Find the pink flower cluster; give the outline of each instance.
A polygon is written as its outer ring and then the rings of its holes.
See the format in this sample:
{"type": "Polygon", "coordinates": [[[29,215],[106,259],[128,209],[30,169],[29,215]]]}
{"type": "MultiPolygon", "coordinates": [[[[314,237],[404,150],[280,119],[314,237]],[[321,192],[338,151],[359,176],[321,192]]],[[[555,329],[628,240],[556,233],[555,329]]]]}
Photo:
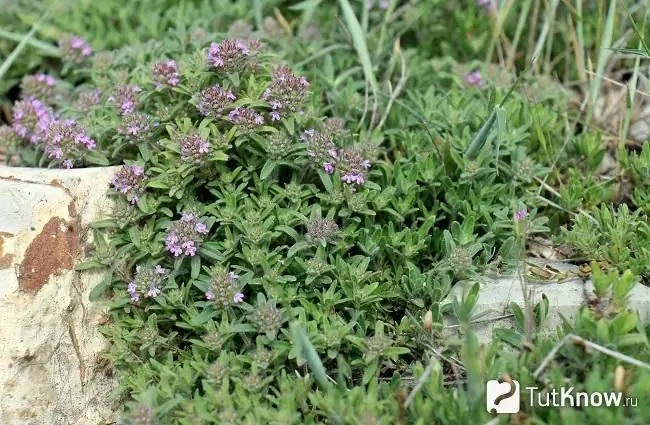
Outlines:
{"type": "Polygon", "coordinates": [[[139,94],[142,90],[138,85],[125,84],[118,87],[114,95],[110,96],[108,100],[117,104],[120,115],[128,115],[133,113],[139,105],[139,94]]]}
{"type": "Polygon", "coordinates": [[[307,97],[310,84],[304,77],[295,76],[287,65],[283,65],[274,69],[271,83],[265,91],[263,95],[263,99],[268,102],[272,110],[271,115],[272,122],[280,119],[282,112],[296,112],[298,107],[302,105],[307,97]]]}
{"type": "MultiPolygon", "coordinates": [[[[363,185],[366,180],[367,172],[371,166],[371,162],[363,157],[361,150],[354,148],[337,149],[334,143],[330,132],[319,132],[313,129],[308,129],[302,134],[300,138],[307,146],[307,155],[311,159],[328,174],[333,174],[337,169],[340,173],[342,181],[350,185],[363,185]]],[[[337,127],[340,132],[344,131],[337,127]]]]}
{"type": "Polygon", "coordinates": [[[90,45],[82,38],[76,35],[66,35],[59,40],[59,44],[62,54],[62,58],[64,62],[76,64],[80,64],[87,60],[92,55],[93,51],[90,45]]]}
{"type": "Polygon", "coordinates": [[[197,214],[190,212],[184,212],[180,220],[172,222],[165,241],[166,249],[176,257],[183,255],[190,256],[195,255],[204,237],[208,232],[207,226],[202,222],[197,214]]]}
{"type": "Polygon", "coordinates": [[[26,76],[22,79],[21,86],[21,99],[36,98],[45,101],[50,101],[54,93],[54,89],[56,82],[54,78],[46,74],[38,74],[26,76]]]}
{"type": "Polygon", "coordinates": [[[480,72],[480,70],[476,69],[465,74],[464,79],[465,83],[470,86],[482,87],[485,83],[480,72]]]}
{"type": "Polygon", "coordinates": [[[335,163],[328,163],[329,167],[324,170],[330,174],[333,174],[335,168],[339,170],[341,174],[341,179],[346,183],[352,185],[361,185],[365,184],[367,172],[371,166],[370,160],[364,159],[361,151],[356,148],[345,148],[338,151],[336,156],[334,158],[335,163]]]}
{"type": "Polygon", "coordinates": [[[233,103],[236,99],[236,97],[231,91],[223,89],[220,85],[216,85],[203,90],[199,95],[199,103],[197,104],[197,108],[202,115],[206,116],[210,116],[214,118],[219,118],[223,116],[227,110],[231,109],[233,103]]]}
{"type": "Polygon", "coordinates": [[[220,71],[227,73],[242,71],[245,66],[249,63],[250,59],[256,55],[261,49],[261,44],[255,40],[241,41],[243,40],[225,40],[219,43],[212,43],[208,52],[208,63],[214,68],[220,71]]]}
{"type": "Polygon", "coordinates": [[[66,169],[72,168],[73,164],[72,158],[79,150],[80,145],[87,150],[92,150],[96,148],[96,144],[95,140],[88,136],[85,128],[73,119],[64,119],[52,122],[48,127],[44,152],[48,157],[60,161],[66,169]]]}
{"type": "Polygon", "coordinates": [[[193,132],[184,136],[179,139],[181,158],[184,161],[199,163],[210,151],[210,144],[197,133],[199,132],[193,132]]]}
{"type": "Polygon", "coordinates": [[[229,118],[231,122],[235,123],[239,127],[245,130],[250,130],[264,124],[264,118],[261,114],[257,113],[254,109],[246,107],[239,107],[232,110],[229,114],[229,118]]]}
{"type": "Polygon", "coordinates": [[[160,89],[164,87],[176,87],[180,81],[178,66],[175,60],[169,60],[157,63],[153,66],[152,77],[156,85],[156,89],[160,89]]]}
{"type": "Polygon", "coordinates": [[[162,281],[169,272],[158,264],[154,269],[141,267],[139,264],[136,268],[136,274],[134,278],[128,285],[127,290],[133,302],[138,302],[140,298],[139,288],[145,288],[140,291],[144,294],[145,298],[154,298],[161,294],[162,281]]]}
{"type": "Polygon", "coordinates": [[[50,107],[34,97],[31,97],[26,99],[16,102],[13,109],[13,119],[12,126],[17,135],[33,144],[37,143],[45,138],[48,129],[50,125],[54,120],[54,112],[50,107]]]}
{"type": "Polygon", "coordinates": [[[154,121],[150,115],[138,112],[133,112],[122,117],[122,121],[120,125],[117,129],[117,132],[125,137],[129,142],[137,142],[146,140],[152,136],[154,129],[158,126],[158,122],[154,121]]]}
{"type": "Polygon", "coordinates": [[[133,204],[137,202],[140,194],[144,191],[144,186],[143,184],[147,177],[142,166],[138,165],[126,165],[113,177],[112,186],[119,192],[126,195],[128,200],[133,204]]]}
{"type": "Polygon", "coordinates": [[[239,277],[237,274],[231,271],[224,276],[222,274],[216,273],[212,278],[211,287],[205,294],[206,299],[221,307],[225,307],[231,304],[238,304],[243,302],[244,296],[239,290],[236,281],[239,277]]]}

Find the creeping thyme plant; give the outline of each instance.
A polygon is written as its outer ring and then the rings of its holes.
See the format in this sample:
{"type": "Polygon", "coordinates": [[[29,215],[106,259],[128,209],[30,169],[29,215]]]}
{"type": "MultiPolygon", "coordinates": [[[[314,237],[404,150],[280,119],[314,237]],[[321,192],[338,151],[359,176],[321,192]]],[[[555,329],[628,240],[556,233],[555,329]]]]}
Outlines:
{"type": "MultiPolygon", "coordinates": [[[[191,25],[152,40],[137,34],[121,49],[119,38],[91,42],[74,30],[59,37],[57,73],[41,72],[23,77],[8,125],[0,126],[0,143],[10,147],[8,158],[32,166],[67,168],[119,165],[106,190],[115,203],[111,216],[93,224],[94,251],[76,270],[100,269],[107,273],[90,297],[110,307],[109,321],[102,329],[112,346],[105,356],[119,378],[120,425],[273,424],[480,424],[485,423],[642,425],[650,422],[649,408],[551,409],[528,405],[523,391],[521,413],[496,418],[485,410],[485,382],[507,372],[524,386],[557,387],[570,384],[580,391],[621,391],[642,400],[650,395],[650,373],[576,343],[562,349],[542,376],[533,373],[561,338],[571,333],[645,362],[650,361],[648,330],[637,313],[626,309],[633,286],[648,279],[647,177],[650,149],[622,154],[623,175],[635,185],[624,205],[614,209],[614,183],[600,180],[598,171],[606,151],[599,134],[588,129],[578,132],[567,123],[575,118],[567,91],[545,87],[537,77],[526,76],[514,92],[479,61],[462,65],[446,56],[453,49],[457,60],[475,60],[489,44],[488,21],[494,24],[500,1],[472,1],[462,14],[451,3],[434,0],[426,3],[363,0],[342,11],[350,32],[341,31],[338,5],[306,1],[291,10],[302,22],[293,27],[281,16],[251,19],[261,28],[233,18],[244,14],[245,2],[235,2],[230,28],[217,34],[191,25]],[[473,313],[484,273],[516,268],[530,241],[553,236],[593,262],[591,301],[574,318],[563,321],[556,337],[536,332],[549,312],[545,297],[528,312],[514,303],[506,314],[514,316],[514,329],[495,328],[492,344],[480,345],[470,323],[482,319],[473,313]],[[466,154],[496,109],[499,121],[474,156],[466,154]],[[472,283],[461,300],[446,300],[453,284],[472,283]],[[458,326],[443,323],[444,313],[458,318],[458,326]],[[433,37],[440,42],[422,44],[423,37],[433,37]],[[375,86],[368,74],[382,78],[375,86]],[[362,53],[373,59],[369,69],[362,53]]],[[[186,15],[201,22],[203,2],[186,15]]],[[[502,22],[506,32],[518,22],[502,22]]]]}

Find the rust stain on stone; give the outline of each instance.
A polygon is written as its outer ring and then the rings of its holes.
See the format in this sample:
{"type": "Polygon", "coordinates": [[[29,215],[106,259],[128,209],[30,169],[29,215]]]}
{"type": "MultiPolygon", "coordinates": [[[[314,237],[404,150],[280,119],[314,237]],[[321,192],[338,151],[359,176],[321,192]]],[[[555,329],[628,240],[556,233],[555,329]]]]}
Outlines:
{"type": "Polygon", "coordinates": [[[27,249],[24,259],[20,266],[19,286],[22,291],[30,293],[36,293],[46,284],[51,276],[62,270],[71,270],[74,264],[74,260],[77,255],[79,246],[78,233],[75,225],[69,224],[58,217],[52,217],[40,233],[32,242],[27,249]]]}
{"type": "Polygon", "coordinates": [[[76,205],[73,199],[68,205],[68,211],[71,218],[73,218],[77,217],[77,214],[76,205]]]}
{"type": "Polygon", "coordinates": [[[0,270],[9,268],[13,265],[14,255],[12,254],[5,254],[4,256],[0,257],[0,270]]]}
{"type": "Polygon", "coordinates": [[[49,185],[57,187],[62,187],[62,186],[61,182],[57,179],[54,179],[50,181],[49,185]]]}
{"type": "Polygon", "coordinates": [[[4,232],[0,232],[0,270],[10,268],[13,262],[14,254],[4,254],[4,237],[7,235],[12,235],[8,233],[4,232]]]}

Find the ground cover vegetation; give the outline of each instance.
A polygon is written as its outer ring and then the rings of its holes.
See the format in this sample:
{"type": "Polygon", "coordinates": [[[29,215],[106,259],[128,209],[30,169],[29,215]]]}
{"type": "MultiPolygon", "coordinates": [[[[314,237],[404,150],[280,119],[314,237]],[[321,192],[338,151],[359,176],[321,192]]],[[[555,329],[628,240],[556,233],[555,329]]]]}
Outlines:
{"type": "Polygon", "coordinates": [[[93,225],[94,247],[77,269],[105,269],[107,278],[93,291],[93,301],[107,304],[110,317],[103,329],[113,348],[105,356],[121,384],[115,399],[123,424],[497,424],[646,424],[650,419],[649,325],[625,304],[634,285],[649,285],[650,149],[639,134],[647,88],[647,12],[640,2],[592,1],[357,1],[239,1],[75,3],[9,1],[0,36],[7,58],[1,65],[4,125],[0,130],[7,161],[15,165],[63,168],[124,165],[107,189],[116,202],[112,216],[93,225]],[[490,344],[481,345],[471,325],[482,318],[473,313],[486,272],[506,275],[522,269],[525,257],[540,255],[541,243],[557,258],[580,258],[595,286],[590,302],[551,335],[539,332],[549,311],[548,299],[510,309],[517,326],[496,331],[490,344]],[[531,407],[524,391],[519,414],[495,416],[485,410],[485,382],[506,375],[526,385],[549,389],[573,385],[577,391],[616,391],[642,401],[636,407],[566,408],[531,407]],[[473,288],[460,299],[447,299],[451,286],[466,282],[473,288]],[[443,316],[453,316],[461,324],[451,330],[443,316]]]}

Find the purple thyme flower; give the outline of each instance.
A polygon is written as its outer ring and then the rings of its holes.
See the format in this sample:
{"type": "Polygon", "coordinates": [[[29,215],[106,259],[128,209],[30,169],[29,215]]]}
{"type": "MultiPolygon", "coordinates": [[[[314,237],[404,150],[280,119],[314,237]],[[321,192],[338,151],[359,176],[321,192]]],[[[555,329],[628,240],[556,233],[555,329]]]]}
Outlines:
{"type": "Polygon", "coordinates": [[[328,174],[333,174],[334,170],[334,165],[330,162],[326,162],[323,167],[325,172],[328,174]]]}
{"type": "Polygon", "coordinates": [[[476,69],[475,69],[465,74],[464,79],[465,83],[470,86],[482,87],[484,85],[484,81],[480,72],[480,70],[476,69]]]}
{"type": "Polygon", "coordinates": [[[197,108],[202,115],[217,118],[224,116],[225,111],[230,109],[237,97],[230,91],[224,89],[218,85],[215,85],[204,90],[200,93],[197,108]]]}
{"type": "Polygon", "coordinates": [[[529,214],[528,210],[525,208],[523,208],[515,213],[513,219],[515,222],[519,222],[526,218],[529,214]]]}
{"type": "Polygon", "coordinates": [[[101,100],[102,92],[100,89],[92,89],[79,93],[73,104],[74,109],[79,112],[87,112],[98,106],[101,100]]]}
{"type": "Polygon", "coordinates": [[[147,177],[142,166],[138,165],[124,165],[120,171],[113,177],[112,186],[119,192],[126,195],[131,204],[135,204],[138,200],[139,196],[144,190],[143,182],[147,177]]]}
{"type": "MultiPolygon", "coordinates": [[[[384,9],[388,9],[390,2],[389,0],[379,0],[378,5],[379,8],[384,9]]],[[[366,5],[367,9],[373,9],[375,5],[375,1],[373,0],[366,0],[366,5]]]]}
{"type": "Polygon", "coordinates": [[[83,150],[92,150],[96,148],[96,141],[87,135],[87,130],[75,120],[71,119],[64,119],[53,121],[46,132],[44,153],[50,158],[62,163],[67,168],[73,167],[73,158],[83,156],[83,150]]]}
{"type": "Polygon", "coordinates": [[[166,86],[173,87],[177,86],[179,84],[180,80],[179,72],[177,64],[175,60],[170,60],[158,63],[153,66],[152,75],[153,80],[156,84],[156,89],[160,89],[166,86]]]}
{"type": "Polygon", "coordinates": [[[220,43],[212,43],[208,52],[208,62],[213,68],[226,73],[242,71],[244,66],[261,50],[261,44],[255,40],[241,41],[243,40],[225,40],[220,43]]]}
{"type": "Polygon", "coordinates": [[[200,163],[204,157],[206,157],[210,152],[210,146],[208,142],[200,136],[198,132],[194,131],[189,134],[182,137],[179,140],[181,159],[188,162],[200,163]]]}
{"type": "Polygon", "coordinates": [[[367,171],[371,165],[369,160],[363,158],[361,150],[354,148],[345,148],[338,151],[338,159],[336,163],[336,168],[340,170],[342,176],[341,178],[345,183],[353,185],[362,185],[366,182],[367,171]]]}
{"type": "Polygon", "coordinates": [[[264,124],[264,117],[251,108],[245,107],[238,107],[233,110],[229,113],[229,117],[230,121],[234,123],[239,127],[245,130],[250,130],[264,124]]]}
{"type": "Polygon", "coordinates": [[[240,291],[239,285],[236,282],[239,276],[233,272],[223,273],[223,271],[215,270],[212,275],[210,289],[205,294],[206,299],[213,302],[216,306],[222,307],[226,307],[232,304],[237,304],[243,301],[244,296],[240,291]]]}
{"type": "Polygon", "coordinates": [[[303,104],[308,94],[309,82],[303,77],[299,77],[292,73],[291,68],[285,65],[276,68],[273,72],[272,80],[268,87],[263,94],[263,99],[268,102],[272,110],[271,116],[274,121],[278,120],[280,116],[280,112],[297,112],[297,108],[303,104]]]}
{"type": "Polygon", "coordinates": [[[331,117],[326,119],[323,123],[323,131],[328,134],[329,134],[334,138],[341,138],[346,136],[350,133],[345,127],[345,123],[343,119],[336,117],[331,117]]]}
{"type": "Polygon", "coordinates": [[[140,403],[129,412],[128,423],[135,425],[153,425],[158,422],[156,422],[156,416],[153,409],[144,403],[140,403]]]}
{"type": "Polygon", "coordinates": [[[131,297],[132,301],[136,302],[140,300],[140,295],[138,293],[138,288],[143,288],[142,292],[145,298],[155,298],[161,294],[163,281],[167,275],[167,270],[158,265],[154,268],[146,268],[139,265],[136,268],[136,273],[133,279],[128,286],[127,291],[131,297]]]}
{"type": "Polygon", "coordinates": [[[137,293],[137,289],[136,284],[132,281],[128,284],[127,291],[131,298],[132,302],[138,302],[140,298],[139,294],[137,293]]]}
{"type": "Polygon", "coordinates": [[[93,51],[89,44],[82,38],[76,35],[66,35],[59,40],[59,46],[61,49],[63,61],[68,63],[79,64],[83,63],[88,58],[92,55],[93,51]]]}
{"type": "Polygon", "coordinates": [[[327,218],[313,218],[306,224],[307,230],[307,237],[313,241],[328,241],[332,239],[339,231],[339,227],[335,221],[331,219],[327,218]]]}
{"type": "Polygon", "coordinates": [[[128,115],[133,113],[139,105],[139,93],[141,92],[141,88],[137,85],[125,84],[117,87],[115,94],[108,98],[109,101],[117,103],[120,115],[128,115]]]}
{"type": "Polygon", "coordinates": [[[483,9],[487,11],[488,13],[492,14],[496,12],[497,10],[497,5],[496,0],[476,0],[476,3],[478,7],[483,9]]]}
{"type": "Polygon", "coordinates": [[[338,153],[335,145],[330,134],[327,132],[320,132],[313,129],[308,129],[300,136],[300,140],[306,143],[307,147],[307,154],[310,159],[320,167],[322,167],[327,172],[331,165],[332,167],[332,173],[335,160],[337,159],[338,153]]]}
{"type": "Polygon", "coordinates": [[[16,102],[13,109],[13,121],[12,126],[17,135],[33,144],[37,143],[44,138],[50,124],[54,119],[54,115],[53,110],[42,102],[33,97],[16,102]]]}
{"type": "Polygon", "coordinates": [[[154,130],[158,125],[158,123],[152,119],[150,115],[138,112],[137,112],[122,116],[122,121],[120,125],[117,129],[117,132],[127,140],[132,143],[145,141],[152,137],[154,130]]]}
{"type": "Polygon", "coordinates": [[[44,102],[47,102],[51,100],[54,94],[54,87],[56,83],[54,78],[45,74],[28,75],[24,77],[21,82],[21,99],[36,98],[44,102]]]}
{"type": "Polygon", "coordinates": [[[199,248],[201,243],[208,232],[207,227],[195,213],[184,212],[180,220],[172,222],[165,240],[166,249],[176,257],[183,255],[190,256],[194,256],[199,248]]]}

